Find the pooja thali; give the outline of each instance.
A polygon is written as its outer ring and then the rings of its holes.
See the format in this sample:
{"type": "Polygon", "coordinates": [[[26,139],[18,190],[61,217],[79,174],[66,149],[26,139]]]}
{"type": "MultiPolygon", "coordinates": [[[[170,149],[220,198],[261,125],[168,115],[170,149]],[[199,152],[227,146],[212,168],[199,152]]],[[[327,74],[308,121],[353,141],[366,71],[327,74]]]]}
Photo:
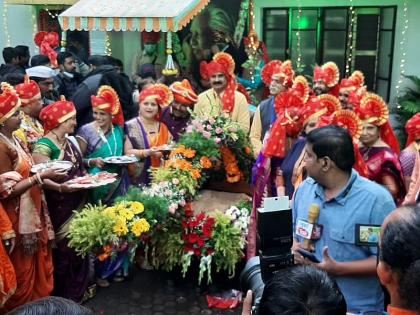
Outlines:
{"type": "Polygon", "coordinates": [[[49,162],[45,162],[37,164],[32,166],[31,171],[33,173],[39,173],[49,169],[53,169],[58,170],[67,171],[72,168],[73,164],[69,161],[47,161],[49,162]]]}
{"type": "Polygon", "coordinates": [[[72,188],[84,189],[93,188],[99,187],[105,185],[110,184],[116,181],[118,176],[116,173],[100,172],[101,173],[94,174],[90,174],[80,177],[78,177],[66,182],[67,185],[72,188]]]}
{"type": "Polygon", "coordinates": [[[103,159],[105,163],[110,164],[129,164],[137,162],[139,160],[133,155],[126,155],[122,156],[114,156],[108,157],[103,159]]]}

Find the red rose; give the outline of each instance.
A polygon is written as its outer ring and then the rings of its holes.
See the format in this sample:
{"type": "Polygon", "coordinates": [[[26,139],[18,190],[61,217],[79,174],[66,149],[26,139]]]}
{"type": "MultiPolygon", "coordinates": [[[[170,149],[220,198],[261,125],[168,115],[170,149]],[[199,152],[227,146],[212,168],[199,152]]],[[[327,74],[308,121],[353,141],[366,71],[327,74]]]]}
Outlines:
{"type": "Polygon", "coordinates": [[[201,213],[197,215],[196,220],[199,222],[203,221],[205,219],[205,215],[202,211],[201,213]]]}
{"type": "Polygon", "coordinates": [[[201,255],[201,250],[199,249],[194,249],[194,253],[195,255],[200,257],[201,255]]]}
{"type": "Polygon", "coordinates": [[[197,242],[197,244],[199,247],[203,247],[205,244],[205,239],[204,237],[200,237],[197,242]]]}
{"type": "Polygon", "coordinates": [[[198,242],[199,238],[198,234],[194,233],[190,234],[188,236],[188,242],[193,244],[198,242]]]}
{"type": "Polygon", "coordinates": [[[214,249],[210,248],[208,248],[206,249],[207,255],[212,255],[214,253],[214,249]]]}
{"type": "Polygon", "coordinates": [[[209,238],[211,238],[212,234],[213,231],[211,227],[204,226],[203,229],[203,233],[204,237],[209,238]]]}

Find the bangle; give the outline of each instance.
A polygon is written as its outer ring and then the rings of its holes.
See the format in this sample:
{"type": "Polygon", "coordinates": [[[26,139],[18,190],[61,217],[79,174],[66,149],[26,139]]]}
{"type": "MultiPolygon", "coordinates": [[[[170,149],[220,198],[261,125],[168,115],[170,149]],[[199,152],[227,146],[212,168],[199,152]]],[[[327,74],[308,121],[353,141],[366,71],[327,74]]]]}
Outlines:
{"type": "Polygon", "coordinates": [[[40,186],[41,184],[42,186],[43,182],[42,179],[39,173],[37,173],[35,174],[36,180],[40,186]]]}
{"type": "Polygon", "coordinates": [[[28,180],[31,187],[33,185],[33,181],[32,177],[29,177],[28,180]]]}
{"type": "Polygon", "coordinates": [[[88,159],[87,162],[87,166],[90,167],[91,167],[90,163],[92,159],[88,159]]]}

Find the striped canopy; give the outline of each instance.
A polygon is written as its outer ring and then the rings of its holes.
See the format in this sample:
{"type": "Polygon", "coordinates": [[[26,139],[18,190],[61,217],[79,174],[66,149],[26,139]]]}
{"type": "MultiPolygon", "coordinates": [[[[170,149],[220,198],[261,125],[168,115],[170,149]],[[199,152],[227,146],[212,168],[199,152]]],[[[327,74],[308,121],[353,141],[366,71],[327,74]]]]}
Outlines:
{"type": "Polygon", "coordinates": [[[92,30],[107,31],[115,30],[116,31],[160,31],[164,32],[181,30],[201,10],[208,4],[210,0],[103,0],[81,0],[59,15],[59,21],[63,30],[84,30],[88,31],[92,30]]]}
{"type": "Polygon", "coordinates": [[[29,5],[71,5],[75,4],[78,0],[6,0],[5,3],[10,4],[29,5]]]}

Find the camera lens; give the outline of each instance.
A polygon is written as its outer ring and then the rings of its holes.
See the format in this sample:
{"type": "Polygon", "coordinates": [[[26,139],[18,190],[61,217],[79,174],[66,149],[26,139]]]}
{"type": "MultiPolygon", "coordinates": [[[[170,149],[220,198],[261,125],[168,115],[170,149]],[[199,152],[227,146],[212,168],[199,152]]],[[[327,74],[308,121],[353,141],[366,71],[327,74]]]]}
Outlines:
{"type": "Polygon", "coordinates": [[[261,276],[260,259],[258,256],[252,258],[246,263],[245,267],[240,276],[241,288],[243,292],[247,292],[248,290],[252,290],[253,294],[253,306],[258,306],[263,293],[264,287],[264,283],[261,276]]]}

